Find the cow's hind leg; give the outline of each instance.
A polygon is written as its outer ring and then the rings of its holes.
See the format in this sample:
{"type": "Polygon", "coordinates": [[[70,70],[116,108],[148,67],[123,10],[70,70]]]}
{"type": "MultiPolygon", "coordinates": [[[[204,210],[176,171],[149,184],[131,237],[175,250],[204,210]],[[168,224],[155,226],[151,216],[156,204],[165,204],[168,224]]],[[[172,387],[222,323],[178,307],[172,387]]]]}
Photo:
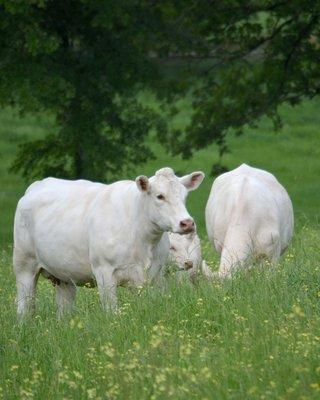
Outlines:
{"type": "Polygon", "coordinates": [[[263,234],[260,234],[259,239],[259,243],[261,247],[260,253],[265,255],[269,260],[272,264],[276,264],[278,261],[280,257],[281,253],[281,248],[280,237],[278,233],[279,232],[271,232],[267,231],[269,232],[263,232],[263,234]]]}
{"type": "Polygon", "coordinates": [[[63,316],[63,315],[72,311],[75,297],[76,293],[76,287],[73,283],[69,283],[61,281],[60,281],[55,284],[56,291],[56,295],[57,313],[59,318],[63,316]]]}
{"type": "Polygon", "coordinates": [[[34,313],[35,305],[35,296],[36,286],[39,275],[40,269],[36,258],[29,254],[25,254],[14,251],[13,264],[14,262],[14,272],[16,277],[17,293],[16,299],[18,320],[21,321],[26,317],[34,313]]]}
{"type": "Polygon", "coordinates": [[[116,288],[117,284],[114,275],[114,268],[107,266],[100,266],[98,267],[93,267],[93,271],[97,284],[101,302],[102,306],[105,311],[112,311],[116,309],[117,303],[116,288]]]}

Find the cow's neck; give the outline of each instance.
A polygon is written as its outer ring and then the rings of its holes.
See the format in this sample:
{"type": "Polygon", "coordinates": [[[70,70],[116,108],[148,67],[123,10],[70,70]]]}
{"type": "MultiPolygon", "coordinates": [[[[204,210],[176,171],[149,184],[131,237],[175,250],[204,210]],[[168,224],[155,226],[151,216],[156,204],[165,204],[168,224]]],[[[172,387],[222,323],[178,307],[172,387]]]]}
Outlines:
{"type": "Polygon", "coordinates": [[[139,238],[145,245],[149,245],[153,247],[158,244],[162,236],[163,231],[158,228],[155,224],[150,221],[148,210],[148,203],[147,199],[142,196],[140,198],[137,216],[137,224],[135,224],[137,228],[137,239],[139,238]]]}

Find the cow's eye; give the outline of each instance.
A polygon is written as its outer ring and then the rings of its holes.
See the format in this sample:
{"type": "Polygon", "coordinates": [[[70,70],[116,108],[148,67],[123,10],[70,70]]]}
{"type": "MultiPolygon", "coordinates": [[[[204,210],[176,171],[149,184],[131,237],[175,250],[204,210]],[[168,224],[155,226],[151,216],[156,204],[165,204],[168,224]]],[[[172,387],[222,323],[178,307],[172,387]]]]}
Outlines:
{"type": "Polygon", "coordinates": [[[162,194],[158,194],[160,195],[157,195],[157,199],[161,200],[165,200],[165,198],[162,194]]]}
{"type": "Polygon", "coordinates": [[[170,250],[176,251],[176,249],[173,245],[172,247],[171,245],[170,250]]]}

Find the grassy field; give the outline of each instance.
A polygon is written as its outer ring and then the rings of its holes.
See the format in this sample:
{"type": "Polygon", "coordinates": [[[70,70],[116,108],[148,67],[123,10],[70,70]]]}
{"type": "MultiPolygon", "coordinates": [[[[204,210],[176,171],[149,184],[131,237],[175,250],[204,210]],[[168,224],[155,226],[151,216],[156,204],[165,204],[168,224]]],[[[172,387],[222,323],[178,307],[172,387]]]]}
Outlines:
{"type": "Polygon", "coordinates": [[[296,238],[293,245],[277,268],[272,269],[265,265],[246,274],[241,274],[231,281],[211,283],[201,281],[194,288],[187,284],[177,285],[171,279],[166,288],[148,286],[142,289],[120,289],[120,308],[116,314],[104,316],[100,308],[96,289],[79,289],[76,310],[73,316],[61,322],[56,321],[53,290],[47,281],[41,280],[37,299],[38,311],[35,319],[22,326],[17,326],[15,319],[13,279],[8,271],[11,261],[7,251],[1,254],[1,287],[0,291],[1,313],[0,352],[0,398],[9,399],[230,399],[320,399],[320,317],[319,313],[320,281],[319,231],[305,227],[296,238]]]}
{"type": "MultiPolygon", "coordinates": [[[[17,200],[25,190],[26,184],[19,176],[9,175],[7,171],[20,141],[28,137],[39,137],[55,127],[48,117],[29,117],[19,120],[13,111],[5,110],[0,113],[0,237],[2,249],[0,253],[0,399],[237,399],[320,399],[320,226],[319,221],[320,179],[320,142],[318,129],[320,100],[306,103],[294,109],[283,107],[284,130],[275,135],[266,121],[262,120],[258,130],[248,130],[242,138],[229,137],[232,153],[226,156],[224,161],[231,169],[243,162],[266,169],[274,173],[286,187],[294,203],[296,219],[296,233],[292,245],[276,268],[263,264],[248,272],[242,272],[231,281],[210,283],[200,279],[196,286],[185,283],[178,285],[172,276],[165,287],[119,288],[120,307],[116,314],[104,315],[100,308],[96,289],[79,288],[75,313],[61,322],[56,321],[53,287],[40,277],[36,317],[22,326],[17,325],[14,306],[15,286],[11,268],[11,243],[13,215],[17,200]]],[[[141,173],[150,175],[158,168],[168,165],[182,173],[200,169],[208,173],[217,156],[214,146],[197,153],[190,162],[170,157],[161,147],[151,142],[159,158],[132,172],[132,177],[141,173]]],[[[204,208],[213,179],[208,176],[201,188],[190,195],[188,206],[197,223],[202,238],[205,257],[215,269],[218,259],[205,239],[204,208]]],[[[174,123],[183,125],[189,113],[185,110],[174,123]]]]}

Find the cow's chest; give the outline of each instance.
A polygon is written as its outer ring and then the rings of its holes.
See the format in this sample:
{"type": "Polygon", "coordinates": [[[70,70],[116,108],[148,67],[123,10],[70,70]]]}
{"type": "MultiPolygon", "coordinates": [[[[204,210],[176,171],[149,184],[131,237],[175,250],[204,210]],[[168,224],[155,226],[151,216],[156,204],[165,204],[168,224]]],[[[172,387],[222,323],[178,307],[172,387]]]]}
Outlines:
{"type": "Polygon", "coordinates": [[[148,276],[148,272],[152,263],[153,255],[149,248],[140,248],[132,247],[130,252],[128,248],[124,255],[118,262],[114,264],[116,267],[115,272],[116,278],[119,284],[127,283],[131,283],[135,285],[141,285],[147,280],[148,276]]]}
{"type": "Polygon", "coordinates": [[[152,246],[150,246],[145,243],[140,243],[130,240],[125,240],[99,247],[99,254],[95,254],[99,257],[97,258],[102,258],[106,260],[108,264],[113,266],[117,268],[126,269],[129,267],[140,266],[146,267],[150,265],[153,257],[152,246]]]}
{"type": "Polygon", "coordinates": [[[115,269],[115,271],[114,276],[116,280],[118,285],[121,285],[132,284],[136,286],[140,286],[144,284],[148,279],[148,272],[149,268],[141,265],[129,265],[125,267],[119,267],[115,269]]]}

